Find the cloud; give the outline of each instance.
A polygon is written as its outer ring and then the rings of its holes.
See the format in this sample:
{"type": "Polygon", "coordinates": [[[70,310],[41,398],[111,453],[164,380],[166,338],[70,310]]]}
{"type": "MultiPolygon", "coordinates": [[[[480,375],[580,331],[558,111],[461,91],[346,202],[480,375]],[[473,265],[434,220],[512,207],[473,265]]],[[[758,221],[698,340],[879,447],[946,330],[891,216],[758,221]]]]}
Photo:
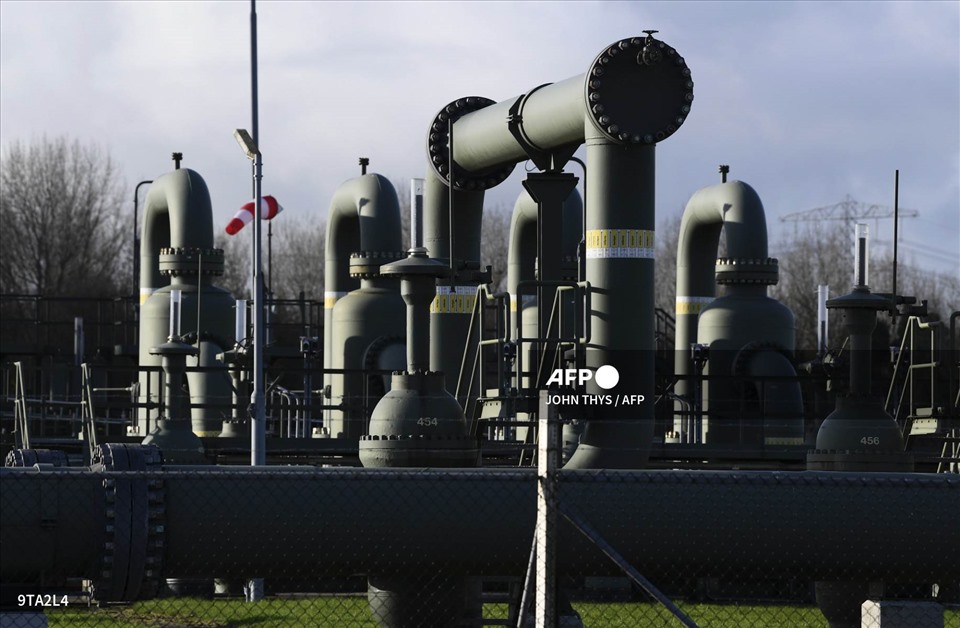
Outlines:
{"type": "MultiPolygon", "coordinates": [[[[444,104],[469,94],[501,100],[582,73],[606,45],[651,27],[684,55],[693,72],[696,97],[690,117],[679,132],[658,147],[657,198],[661,214],[678,211],[695,190],[718,181],[717,164],[730,163],[733,176],[749,181],[763,196],[774,231],[778,214],[836,203],[848,193],[864,202],[892,204],[892,170],[902,168],[902,197],[940,228],[918,225],[913,240],[942,242],[942,226],[960,234],[960,4],[938,3],[423,2],[259,2],[258,6],[260,129],[266,190],[280,197],[288,212],[322,219],[336,186],[359,173],[358,156],[371,157],[371,167],[399,183],[424,174],[426,126],[444,104]]],[[[169,152],[184,151],[184,164],[201,172],[212,191],[217,224],[224,223],[250,195],[250,168],[231,136],[236,127],[250,127],[249,5],[245,2],[25,3],[0,2],[0,142],[63,133],[104,144],[126,171],[129,186],[170,169],[169,152]]],[[[520,189],[521,166],[510,180],[487,194],[490,202],[511,206],[520,189]]]]}

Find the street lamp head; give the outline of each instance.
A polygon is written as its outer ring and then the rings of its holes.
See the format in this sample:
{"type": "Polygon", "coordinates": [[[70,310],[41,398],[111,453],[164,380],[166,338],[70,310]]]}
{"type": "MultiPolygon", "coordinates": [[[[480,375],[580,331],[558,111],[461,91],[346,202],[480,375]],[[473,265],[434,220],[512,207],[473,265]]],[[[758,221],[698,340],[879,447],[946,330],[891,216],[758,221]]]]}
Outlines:
{"type": "Polygon", "coordinates": [[[246,129],[238,129],[234,131],[234,136],[238,143],[244,151],[249,160],[253,160],[260,153],[257,145],[246,129]]]}

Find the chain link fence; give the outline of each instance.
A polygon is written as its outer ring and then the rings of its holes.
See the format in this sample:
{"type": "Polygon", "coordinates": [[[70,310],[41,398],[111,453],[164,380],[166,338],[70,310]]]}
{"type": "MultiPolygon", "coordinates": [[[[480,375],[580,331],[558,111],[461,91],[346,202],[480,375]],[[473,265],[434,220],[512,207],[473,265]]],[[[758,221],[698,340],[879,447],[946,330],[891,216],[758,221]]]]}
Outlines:
{"type": "Polygon", "coordinates": [[[835,626],[959,626],[960,477],[941,475],[677,471],[559,471],[551,469],[401,470],[298,467],[164,467],[141,447],[126,446],[113,453],[127,457],[127,471],[63,468],[40,462],[34,468],[2,469],[0,528],[4,628],[8,626],[259,626],[827,626],[826,611],[835,626]]]}

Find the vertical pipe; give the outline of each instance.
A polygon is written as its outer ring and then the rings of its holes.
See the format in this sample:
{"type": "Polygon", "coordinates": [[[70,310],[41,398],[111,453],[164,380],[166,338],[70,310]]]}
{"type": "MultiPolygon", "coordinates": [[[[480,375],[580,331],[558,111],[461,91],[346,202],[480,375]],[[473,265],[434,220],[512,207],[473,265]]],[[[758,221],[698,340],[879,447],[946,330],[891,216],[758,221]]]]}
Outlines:
{"type": "Polygon", "coordinates": [[[896,317],[898,312],[897,305],[897,286],[898,264],[898,237],[899,215],[899,168],[895,172],[894,209],[894,232],[893,243],[892,282],[892,296],[893,302],[891,327],[895,329],[896,323],[896,317]]]}
{"type": "Polygon", "coordinates": [[[869,255],[868,248],[869,228],[867,224],[861,223],[857,223],[855,230],[855,269],[854,286],[865,288],[869,286],[869,255]]]}
{"type": "Polygon", "coordinates": [[[174,289],[170,291],[169,335],[171,339],[180,337],[181,329],[181,313],[182,291],[179,289],[174,289]]]}
{"type": "Polygon", "coordinates": [[[826,354],[828,346],[828,313],[826,303],[829,298],[829,285],[823,284],[818,285],[817,336],[818,356],[822,359],[826,354]]]}
{"type": "Polygon", "coordinates": [[[236,300],[235,313],[235,339],[237,344],[243,343],[247,336],[247,300],[236,300]]]}
{"type": "Polygon", "coordinates": [[[233,384],[232,399],[234,407],[231,413],[235,422],[242,423],[243,419],[241,415],[240,405],[241,393],[241,376],[242,370],[240,349],[244,344],[247,338],[248,321],[247,316],[247,300],[241,299],[235,300],[235,339],[237,347],[237,354],[235,360],[235,369],[233,377],[233,384]]]}
{"type": "MultiPolygon", "coordinates": [[[[858,310],[849,310],[847,314],[850,327],[849,341],[850,345],[850,395],[866,396],[871,394],[871,365],[872,333],[876,323],[876,312],[869,309],[864,313],[858,310]]],[[[869,293],[869,266],[868,247],[869,229],[867,224],[858,223],[855,228],[855,291],[863,291],[869,293]]]]}
{"type": "Polygon", "coordinates": [[[79,366],[83,363],[84,349],[84,340],[83,317],[74,317],[74,347],[75,365],[79,366]]]}
{"type": "Polygon", "coordinates": [[[418,248],[423,247],[423,206],[424,180],[421,178],[411,178],[410,195],[410,248],[418,248]]]}
{"type": "Polygon", "coordinates": [[[453,214],[455,202],[454,201],[454,193],[455,185],[453,169],[454,159],[454,139],[453,130],[454,122],[453,118],[448,118],[448,164],[450,164],[450,172],[447,183],[448,203],[447,209],[448,213],[448,241],[449,253],[448,257],[449,261],[450,275],[454,276],[456,270],[455,265],[455,239],[453,214]]]}
{"type": "MultiPolygon", "coordinates": [[[[134,293],[138,291],[139,284],[140,270],[139,266],[140,240],[138,236],[138,198],[140,187],[146,184],[152,183],[152,180],[143,180],[137,184],[135,188],[134,201],[133,234],[133,285],[134,293]]],[[[140,302],[141,304],[145,299],[142,296],[140,302]]]]}
{"type": "MultiPolygon", "coordinates": [[[[430,170],[424,181],[423,241],[430,258],[450,265],[450,230],[457,243],[456,254],[462,265],[478,270],[480,265],[481,234],[484,190],[470,191],[455,189],[450,193],[447,184],[430,170]],[[456,218],[451,225],[449,209],[452,196],[456,206],[456,218]]],[[[478,280],[474,278],[463,278],[442,279],[437,287],[438,300],[431,306],[430,329],[430,370],[443,372],[447,390],[456,390],[464,349],[466,344],[474,297],[478,280]],[[448,308],[451,301],[462,294],[463,308],[448,308]]]]}
{"type": "MultiPolygon", "coordinates": [[[[588,121],[586,125],[588,173],[586,208],[586,280],[591,284],[591,338],[586,349],[586,367],[594,371],[605,364],[616,368],[620,378],[620,392],[645,395],[647,400],[636,406],[601,406],[587,423],[578,448],[567,464],[567,468],[639,468],[646,464],[652,439],[654,420],[653,408],[655,339],[653,299],[654,295],[655,163],[655,145],[624,146],[608,140],[588,121]],[[612,240],[625,235],[629,241],[625,247],[612,240]]],[[[587,394],[617,394],[617,388],[602,390],[593,379],[587,385],[587,394]]]]}

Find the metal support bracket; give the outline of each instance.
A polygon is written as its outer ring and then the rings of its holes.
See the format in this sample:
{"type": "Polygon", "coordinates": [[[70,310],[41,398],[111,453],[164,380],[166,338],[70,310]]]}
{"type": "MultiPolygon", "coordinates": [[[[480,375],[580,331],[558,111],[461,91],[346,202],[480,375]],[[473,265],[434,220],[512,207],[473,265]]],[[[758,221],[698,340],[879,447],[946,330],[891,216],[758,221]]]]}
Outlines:
{"type": "Polygon", "coordinates": [[[538,90],[552,84],[547,83],[534,88],[516,99],[509,109],[506,120],[509,131],[523,151],[539,170],[547,172],[554,172],[561,171],[566,163],[571,158],[580,144],[559,148],[552,151],[545,151],[536,146],[524,132],[522,111],[525,104],[532,94],[538,90]]]}

